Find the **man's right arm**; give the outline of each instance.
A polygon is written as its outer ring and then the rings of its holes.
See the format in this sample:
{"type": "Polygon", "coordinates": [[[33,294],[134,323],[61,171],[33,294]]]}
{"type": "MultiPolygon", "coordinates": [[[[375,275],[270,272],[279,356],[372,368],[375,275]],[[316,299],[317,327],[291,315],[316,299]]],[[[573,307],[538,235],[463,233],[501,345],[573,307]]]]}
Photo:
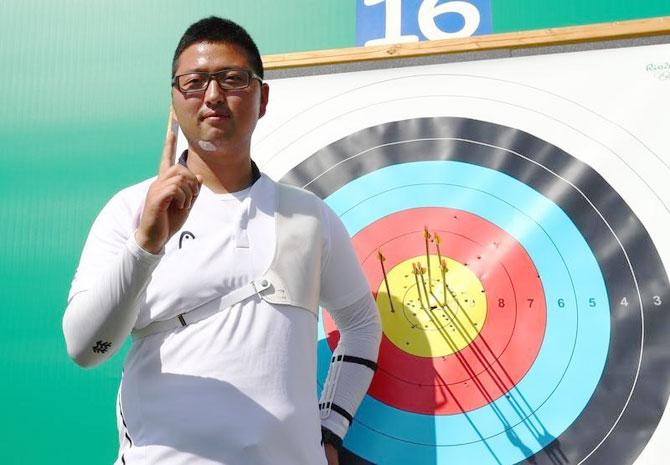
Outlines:
{"type": "Polygon", "coordinates": [[[138,299],[144,291],[169,239],[179,230],[186,220],[197,198],[202,182],[202,177],[193,173],[187,167],[173,163],[176,144],[176,120],[171,108],[158,175],[147,188],[141,216],[137,220],[135,202],[125,202],[123,196],[117,195],[103,210],[92,227],[73,284],[68,305],[63,320],[63,329],[69,355],[81,366],[94,366],[107,359],[119,348],[130,333],[138,317],[138,299]]]}
{"type": "Polygon", "coordinates": [[[161,257],[145,251],[138,246],[133,235],[132,212],[127,204],[117,194],[103,210],[95,221],[87,239],[72,287],[67,308],[63,318],[63,330],[69,356],[80,366],[91,367],[103,362],[116,352],[130,333],[136,321],[139,308],[138,301],[161,257]]]}

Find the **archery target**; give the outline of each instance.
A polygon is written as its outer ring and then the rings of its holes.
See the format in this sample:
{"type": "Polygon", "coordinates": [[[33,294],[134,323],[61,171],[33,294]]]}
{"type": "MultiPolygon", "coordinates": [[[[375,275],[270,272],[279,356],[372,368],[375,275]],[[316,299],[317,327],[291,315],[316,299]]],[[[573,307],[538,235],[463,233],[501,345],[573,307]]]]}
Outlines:
{"type": "MultiPolygon", "coordinates": [[[[274,146],[274,151],[259,162],[276,176],[317,193],[335,210],[348,230],[380,311],[384,331],[377,373],[345,440],[353,463],[490,464],[633,463],[662,417],[670,384],[666,342],[668,283],[662,257],[668,254],[658,234],[668,223],[666,162],[631,132],[583,106],[539,88],[496,77],[454,73],[452,64],[447,71],[433,67],[395,71],[359,73],[350,89],[306,103],[297,114],[281,119],[262,132],[256,147],[274,146]],[[633,147],[638,157],[634,165],[627,157],[633,147]],[[426,271],[413,273],[413,263],[426,271]]],[[[320,318],[318,383],[323,384],[338,334],[325,308],[320,318]]],[[[461,65],[482,69],[492,64],[461,65]]]]}

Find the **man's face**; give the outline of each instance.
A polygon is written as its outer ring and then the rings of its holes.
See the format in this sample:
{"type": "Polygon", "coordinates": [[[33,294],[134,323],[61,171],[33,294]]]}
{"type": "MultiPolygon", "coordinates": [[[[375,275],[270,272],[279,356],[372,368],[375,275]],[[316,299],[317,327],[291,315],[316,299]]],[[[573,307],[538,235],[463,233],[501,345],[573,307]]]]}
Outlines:
{"type": "MultiPolygon", "coordinates": [[[[261,84],[257,79],[252,79],[248,87],[240,90],[223,90],[213,78],[204,91],[193,94],[184,94],[174,86],[172,90],[172,102],[179,124],[191,147],[209,152],[240,151],[248,151],[252,134],[258,119],[264,115],[268,99],[269,90],[267,84],[261,84]]],[[[186,48],[179,57],[175,76],[191,72],[216,72],[226,68],[240,68],[252,70],[243,49],[235,45],[217,42],[198,42],[186,48]]]]}

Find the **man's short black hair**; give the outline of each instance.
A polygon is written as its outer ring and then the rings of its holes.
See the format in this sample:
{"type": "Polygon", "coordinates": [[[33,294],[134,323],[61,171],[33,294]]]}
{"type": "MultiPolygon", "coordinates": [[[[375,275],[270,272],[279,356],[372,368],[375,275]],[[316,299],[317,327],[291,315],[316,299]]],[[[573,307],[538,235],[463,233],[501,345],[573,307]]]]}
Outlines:
{"type": "Polygon", "coordinates": [[[176,48],[173,59],[172,68],[172,76],[174,77],[178,64],[178,60],[183,51],[190,46],[196,43],[203,42],[218,42],[230,44],[237,46],[243,49],[247,55],[247,59],[252,69],[259,77],[263,78],[263,66],[259,50],[251,37],[243,27],[230,20],[214,16],[202,19],[193,24],[185,31],[176,48]]]}

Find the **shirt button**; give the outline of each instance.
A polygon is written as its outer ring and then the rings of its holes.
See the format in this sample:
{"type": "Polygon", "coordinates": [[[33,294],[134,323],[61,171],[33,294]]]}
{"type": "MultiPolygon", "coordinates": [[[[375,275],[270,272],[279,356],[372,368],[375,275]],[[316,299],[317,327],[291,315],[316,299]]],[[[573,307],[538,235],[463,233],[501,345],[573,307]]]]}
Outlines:
{"type": "Polygon", "coordinates": [[[269,286],[269,282],[267,280],[263,279],[260,283],[261,287],[263,287],[264,288],[269,286]]]}

